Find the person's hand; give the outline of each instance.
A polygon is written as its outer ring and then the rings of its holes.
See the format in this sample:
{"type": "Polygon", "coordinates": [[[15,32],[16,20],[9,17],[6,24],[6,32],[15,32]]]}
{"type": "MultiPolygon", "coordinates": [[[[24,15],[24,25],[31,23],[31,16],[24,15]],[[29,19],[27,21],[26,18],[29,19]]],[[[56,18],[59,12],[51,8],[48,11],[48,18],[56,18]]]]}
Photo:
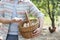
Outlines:
{"type": "Polygon", "coordinates": [[[23,20],[20,18],[16,18],[16,17],[12,19],[11,21],[12,23],[15,22],[19,22],[23,20]]]}
{"type": "Polygon", "coordinates": [[[33,33],[33,35],[32,33],[33,37],[35,37],[39,35],[40,35],[41,31],[40,28],[37,28],[33,33]]]}
{"type": "Polygon", "coordinates": [[[14,18],[13,20],[12,18],[11,23],[13,23],[17,22],[14,18]]]}

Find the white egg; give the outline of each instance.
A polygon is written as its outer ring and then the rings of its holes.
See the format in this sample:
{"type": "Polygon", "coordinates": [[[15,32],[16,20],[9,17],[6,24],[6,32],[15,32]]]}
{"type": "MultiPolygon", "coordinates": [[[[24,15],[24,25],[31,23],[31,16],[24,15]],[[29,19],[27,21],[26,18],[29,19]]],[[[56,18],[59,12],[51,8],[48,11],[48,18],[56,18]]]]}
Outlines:
{"type": "Polygon", "coordinates": [[[25,22],[23,27],[27,27],[25,22]]]}

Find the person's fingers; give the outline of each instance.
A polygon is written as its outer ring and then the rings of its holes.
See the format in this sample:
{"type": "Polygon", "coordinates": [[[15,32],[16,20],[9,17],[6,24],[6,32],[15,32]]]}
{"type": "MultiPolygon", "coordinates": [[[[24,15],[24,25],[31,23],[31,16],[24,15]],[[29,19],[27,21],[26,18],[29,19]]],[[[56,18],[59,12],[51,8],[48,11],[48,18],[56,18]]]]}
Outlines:
{"type": "Polygon", "coordinates": [[[36,35],[38,32],[37,28],[36,30],[34,30],[32,35],[36,35]]]}
{"type": "Polygon", "coordinates": [[[38,34],[40,32],[37,31],[31,35],[33,35],[33,36],[38,34]]]}
{"type": "Polygon", "coordinates": [[[33,37],[39,36],[38,35],[42,32],[38,29],[37,29],[33,32],[32,36],[33,34],[33,37]]]}
{"type": "Polygon", "coordinates": [[[35,37],[39,36],[41,32],[36,32],[38,33],[33,34],[33,37],[35,37]]]}
{"type": "Polygon", "coordinates": [[[35,34],[31,37],[35,37],[39,36],[39,33],[35,34]]]}
{"type": "Polygon", "coordinates": [[[39,32],[38,34],[34,35],[34,37],[35,37],[39,36],[39,32]]]}
{"type": "Polygon", "coordinates": [[[37,31],[37,29],[33,31],[33,33],[34,35],[37,31]]]}
{"type": "Polygon", "coordinates": [[[23,26],[24,22],[22,20],[18,22],[18,24],[23,26]]]}

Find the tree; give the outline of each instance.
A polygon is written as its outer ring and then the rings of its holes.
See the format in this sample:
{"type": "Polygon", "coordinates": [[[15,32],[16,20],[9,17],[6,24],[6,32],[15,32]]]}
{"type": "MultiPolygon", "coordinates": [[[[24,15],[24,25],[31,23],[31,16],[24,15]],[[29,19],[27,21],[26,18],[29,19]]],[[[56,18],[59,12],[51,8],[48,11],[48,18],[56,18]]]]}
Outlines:
{"type": "Polygon", "coordinates": [[[51,20],[52,24],[52,30],[51,27],[49,27],[49,31],[52,33],[56,30],[55,23],[55,11],[57,7],[57,1],[55,0],[47,0],[48,4],[47,2],[48,6],[47,9],[48,7],[48,14],[51,20]],[[50,9],[49,4],[53,5],[52,6],[52,9],[50,9]]]}
{"type": "Polygon", "coordinates": [[[58,4],[58,1],[60,1],[60,0],[40,0],[39,2],[39,0],[35,0],[34,2],[38,8],[42,11],[44,11],[45,15],[47,13],[51,21],[52,30],[50,26],[49,28],[49,30],[52,34],[56,29],[55,24],[55,19],[57,12],[58,6],[57,2],[58,4]]]}

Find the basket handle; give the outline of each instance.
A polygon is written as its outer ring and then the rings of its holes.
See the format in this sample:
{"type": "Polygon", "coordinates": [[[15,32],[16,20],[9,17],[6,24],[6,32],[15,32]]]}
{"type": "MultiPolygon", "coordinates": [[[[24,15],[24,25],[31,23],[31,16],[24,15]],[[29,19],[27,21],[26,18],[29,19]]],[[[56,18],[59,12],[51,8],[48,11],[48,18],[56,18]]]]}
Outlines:
{"type": "Polygon", "coordinates": [[[27,11],[25,12],[26,18],[26,19],[29,23],[29,17],[27,11]]]}
{"type": "Polygon", "coordinates": [[[31,25],[30,21],[27,10],[25,13],[26,17],[26,21],[30,22],[29,23],[29,27],[31,25]]]}

